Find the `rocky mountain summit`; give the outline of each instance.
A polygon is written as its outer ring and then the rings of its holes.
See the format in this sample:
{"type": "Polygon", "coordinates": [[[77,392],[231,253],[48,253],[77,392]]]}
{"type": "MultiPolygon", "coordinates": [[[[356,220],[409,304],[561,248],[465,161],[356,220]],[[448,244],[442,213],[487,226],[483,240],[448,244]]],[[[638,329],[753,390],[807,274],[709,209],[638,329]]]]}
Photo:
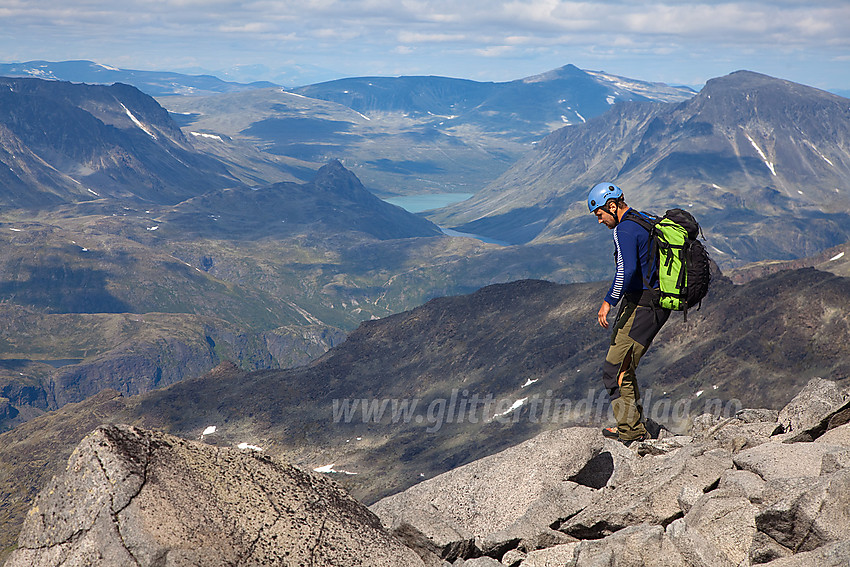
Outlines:
{"type": "Polygon", "coordinates": [[[571,428],[547,432],[521,444],[423,482],[371,506],[387,526],[413,547],[462,565],[563,566],[627,565],[634,566],[734,566],[768,564],[772,566],[846,565],[850,556],[850,396],[828,380],[814,379],[781,411],[745,409],[724,421],[705,413],[695,419],[690,435],[665,436],[627,448],[589,428],[571,428]]]}
{"type": "Polygon", "coordinates": [[[706,413],[696,418],[688,436],[661,431],[657,438],[628,447],[602,437],[596,428],[576,427],[548,431],[520,444],[425,481],[375,503],[368,510],[333,483],[250,449],[219,448],[129,426],[103,426],[88,436],[73,453],[66,469],[44,488],[28,516],[7,567],[66,565],[185,565],[266,564],[488,566],[718,566],[769,565],[773,567],[848,565],[850,554],[850,394],[831,381],[815,378],[781,410],[744,409],[724,420],[706,413]]]}

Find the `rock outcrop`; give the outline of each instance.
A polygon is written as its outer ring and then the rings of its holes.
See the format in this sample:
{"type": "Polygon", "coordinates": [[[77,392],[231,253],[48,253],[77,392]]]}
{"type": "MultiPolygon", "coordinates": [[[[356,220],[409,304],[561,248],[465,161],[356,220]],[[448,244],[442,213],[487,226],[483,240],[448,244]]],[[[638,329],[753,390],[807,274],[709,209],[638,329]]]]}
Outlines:
{"type": "Polygon", "coordinates": [[[17,549],[7,561],[7,567],[37,567],[81,565],[114,567],[148,565],[190,566],[247,565],[423,565],[421,558],[386,532],[375,515],[328,480],[266,457],[261,452],[217,448],[159,433],[126,426],[102,426],[89,435],[72,454],[65,472],[55,477],[41,493],[24,523],[17,549]]]}
{"type": "MultiPolygon", "coordinates": [[[[553,520],[575,514],[590,504],[595,490],[578,482],[584,469],[603,450],[603,439],[596,430],[585,428],[570,428],[545,432],[530,440],[494,455],[478,460],[418,484],[399,494],[384,498],[370,507],[395,533],[449,560],[486,553],[501,555],[524,539],[551,536],[549,526],[553,520]]],[[[573,539],[556,533],[553,541],[560,542],[573,539]]]]}
{"type": "Polygon", "coordinates": [[[781,412],[748,408],[723,421],[708,414],[696,418],[691,436],[667,436],[626,447],[601,435],[596,429],[574,428],[546,432],[522,444],[428,480],[370,506],[386,526],[416,550],[438,554],[457,565],[566,566],[661,566],[734,567],[767,564],[774,566],[850,565],[850,396],[828,381],[814,378],[781,412]]]}

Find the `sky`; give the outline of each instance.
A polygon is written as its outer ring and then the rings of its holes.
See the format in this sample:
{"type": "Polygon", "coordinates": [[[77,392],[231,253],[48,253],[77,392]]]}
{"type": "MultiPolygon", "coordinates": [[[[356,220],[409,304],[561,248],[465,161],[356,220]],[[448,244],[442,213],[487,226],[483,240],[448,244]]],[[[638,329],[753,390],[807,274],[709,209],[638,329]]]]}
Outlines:
{"type": "Polygon", "coordinates": [[[259,0],[240,2],[205,0],[0,0],[0,62],[88,60],[125,69],[211,72],[237,81],[270,80],[289,87],[347,76],[437,75],[483,81],[507,81],[534,75],[569,64],[631,78],[699,88],[707,79],[746,69],[828,90],[850,91],[850,0],[776,0],[687,2],[682,0],[607,0],[599,2],[548,0],[259,0]]]}

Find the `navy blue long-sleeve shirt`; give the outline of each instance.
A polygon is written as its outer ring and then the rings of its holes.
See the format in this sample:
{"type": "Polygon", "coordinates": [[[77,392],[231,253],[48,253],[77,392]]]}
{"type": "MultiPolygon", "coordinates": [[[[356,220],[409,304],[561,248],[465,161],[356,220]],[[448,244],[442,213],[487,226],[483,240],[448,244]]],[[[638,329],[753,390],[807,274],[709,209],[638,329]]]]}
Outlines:
{"type": "Polygon", "coordinates": [[[657,273],[650,257],[650,244],[648,231],[637,223],[626,218],[630,211],[641,214],[630,208],[623,216],[621,220],[613,230],[613,238],[615,246],[616,272],[613,282],[604,300],[614,307],[624,295],[641,292],[649,287],[645,285],[643,274],[647,275],[646,279],[653,287],[657,286],[657,273]]]}

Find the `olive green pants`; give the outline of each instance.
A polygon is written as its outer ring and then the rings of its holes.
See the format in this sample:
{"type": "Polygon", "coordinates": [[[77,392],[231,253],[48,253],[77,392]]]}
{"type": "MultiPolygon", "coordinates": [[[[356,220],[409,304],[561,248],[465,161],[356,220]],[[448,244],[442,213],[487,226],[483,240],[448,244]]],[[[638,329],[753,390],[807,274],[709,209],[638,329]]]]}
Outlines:
{"type": "Polygon", "coordinates": [[[642,417],[643,408],[640,403],[641,398],[636,375],[637,366],[656,335],[668,318],[671,311],[655,306],[644,306],[629,302],[623,306],[614,326],[610,345],[603,368],[603,384],[608,391],[621,440],[632,440],[647,434],[642,417]]]}

